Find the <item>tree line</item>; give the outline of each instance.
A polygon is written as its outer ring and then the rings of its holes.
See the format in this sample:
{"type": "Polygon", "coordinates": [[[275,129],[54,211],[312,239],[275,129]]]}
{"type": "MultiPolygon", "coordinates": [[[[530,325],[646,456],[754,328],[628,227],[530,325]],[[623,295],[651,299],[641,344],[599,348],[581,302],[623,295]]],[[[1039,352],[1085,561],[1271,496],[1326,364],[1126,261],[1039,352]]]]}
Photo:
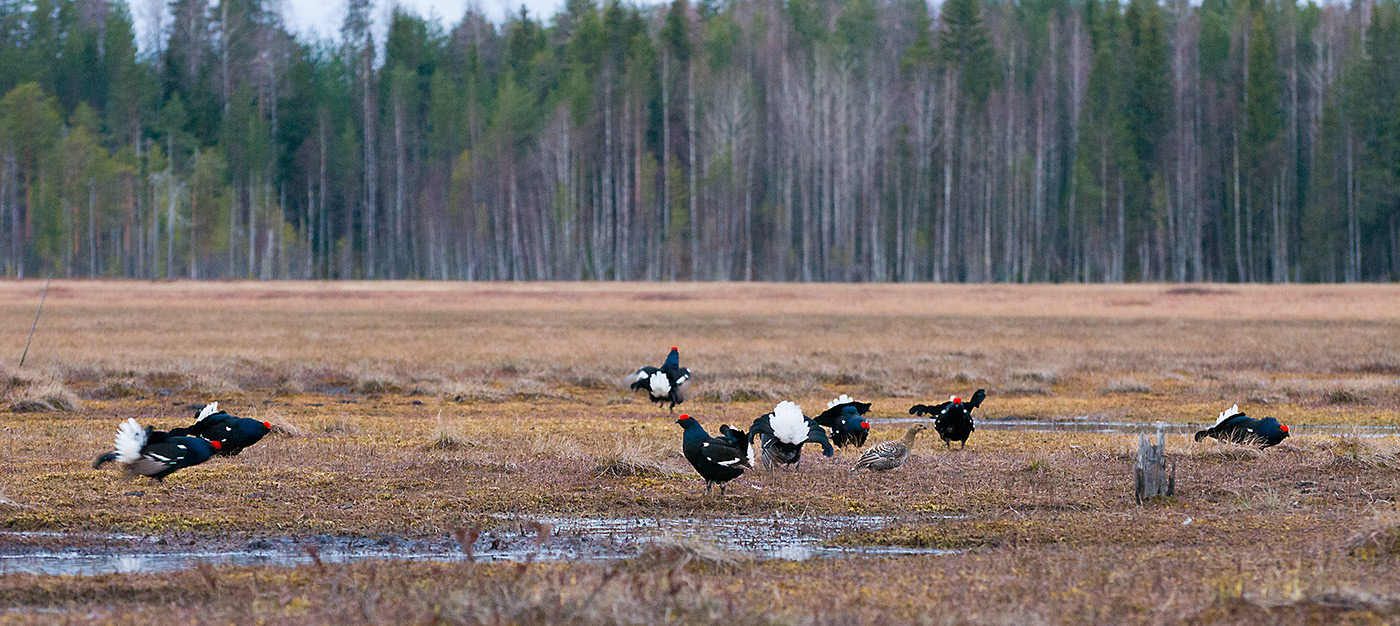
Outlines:
{"type": "Polygon", "coordinates": [[[1320,5],[1271,0],[946,0],[935,14],[923,0],[707,0],[643,6],[575,0],[547,20],[520,11],[498,26],[473,9],[451,27],[398,8],[389,13],[386,36],[376,38],[372,0],[350,0],[337,38],[294,37],[268,0],[155,0],[136,8],[151,37],[138,45],[131,6],[106,0],[0,0],[0,271],[9,276],[222,277],[333,279],[921,281],[1392,281],[1400,271],[1400,0],[1320,5]]]}

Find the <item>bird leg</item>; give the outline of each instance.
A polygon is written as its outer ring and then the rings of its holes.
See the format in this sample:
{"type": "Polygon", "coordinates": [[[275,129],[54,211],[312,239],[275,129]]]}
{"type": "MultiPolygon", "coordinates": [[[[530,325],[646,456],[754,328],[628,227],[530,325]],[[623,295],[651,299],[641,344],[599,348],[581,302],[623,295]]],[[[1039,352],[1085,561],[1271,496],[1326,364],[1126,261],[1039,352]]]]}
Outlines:
{"type": "Polygon", "coordinates": [[[710,492],[714,482],[706,480],[706,488],[704,493],[708,495],[710,492]]]}
{"type": "Polygon", "coordinates": [[[721,496],[724,496],[726,493],[726,489],[727,485],[721,483],[720,488],[721,492],[721,496]]]}
{"type": "Polygon", "coordinates": [[[966,443],[965,439],[961,444],[960,450],[963,449],[965,449],[966,443]]]}

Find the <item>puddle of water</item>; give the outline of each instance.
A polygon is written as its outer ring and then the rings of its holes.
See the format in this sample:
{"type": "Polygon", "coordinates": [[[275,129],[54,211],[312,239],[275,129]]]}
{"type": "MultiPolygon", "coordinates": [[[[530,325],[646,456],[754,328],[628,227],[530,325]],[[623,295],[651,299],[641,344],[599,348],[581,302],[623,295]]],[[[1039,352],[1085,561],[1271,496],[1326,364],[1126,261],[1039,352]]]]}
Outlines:
{"type": "MultiPolygon", "coordinates": [[[[825,540],[843,533],[877,529],[907,520],[877,516],[824,516],[816,517],[744,517],[713,519],[685,518],[556,518],[510,517],[522,528],[537,523],[551,525],[553,533],[539,544],[531,531],[489,531],[476,542],[473,558],[478,561],[560,561],[621,559],[638,555],[646,545],[671,537],[698,537],[757,559],[805,560],[810,558],[879,555],[947,555],[958,551],[893,548],[881,546],[839,548],[822,545],[825,540]]],[[[326,537],[303,541],[285,538],[254,540],[248,549],[221,550],[192,548],[161,551],[158,537],[47,532],[0,532],[0,539],[6,536],[89,540],[83,548],[33,548],[0,555],[0,574],[97,575],[120,573],[166,573],[195,567],[202,563],[211,565],[292,567],[314,563],[345,563],[369,560],[465,561],[468,557],[448,538],[423,541],[326,537]],[[314,558],[306,546],[316,545],[314,558]]],[[[950,518],[955,516],[925,516],[918,519],[950,518]]]]}
{"type": "MultiPolygon", "coordinates": [[[[1129,422],[1090,419],[1082,417],[1069,420],[1043,421],[1026,419],[978,420],[975,425],[980,429],[1037,432],[1072,432],[1106,434],[1121,434],[1156,433],[1157,423],[1129,422]]],[[[1289,425],[1290,433],[1297,435],[1312,433],[1338,435],[1353,435],[1364,438],[1380,438],[1400,435],[1400,426],[1318,425],[1289,425]]],[[[1209,427],[1209,424],[1164,423],[1163,430],[1169,434],[1191,434],[1209,427]]],[[[871,422],[881,424],[930,423],[930,419],[916,417],[902,418],[870,418],[871,422]]]]}
{"type": "MultiPolygon", "coordinates": [[[[544,518],[537,521],[554,525],[557,535],[578,534],[588,536],[605,536],[634,545],[658,541],[667,536],[697,536],[730,549],[763,559],[800,560],[846,554],[896,554],[880,548],[836,548],[823,545],[826,539],[848,532],[875,530],[900,522],[899,518],[880,516],[816,516],[812,517],[750,517],[714,519],[674,518],[601,519],[593,518],[544,518]]],[[[919,549],[905,554],[939,554],[944,552],[919,549]]],[[[950,519],[958,516],[925,516],[925,519],[950,519]]]]}

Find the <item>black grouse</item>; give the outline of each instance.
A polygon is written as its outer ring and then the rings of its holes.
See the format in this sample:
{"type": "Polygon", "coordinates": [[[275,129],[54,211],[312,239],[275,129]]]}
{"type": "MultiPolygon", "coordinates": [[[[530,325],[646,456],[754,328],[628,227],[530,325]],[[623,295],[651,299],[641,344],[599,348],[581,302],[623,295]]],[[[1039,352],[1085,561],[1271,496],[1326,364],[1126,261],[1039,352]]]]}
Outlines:
{"type": "Polygon", "coordinates": [[[727,482],[741,476],[745,468],[752,468],[749,459],[747,434],[723,424],[720,429],[723,436],[719,438],[711,437],[696,420],[683,413],[677,421],[684,431],[682,449],[684,456],[706,482],[706,494],[715,484],[719,484],[723,495],[727,482]]]}
{"type": "Polygon", "coordinates": [[[838,447],[854,446],[862,447],[868,438],[870,426],[863,416],[870,408],[872,404],[858,402],[843,394],[827,404],[827,409],[816,418],[817,423],[831,430],[831,442],[838,447]]]}
{"type": "Polygon", "coordinates": [[[1215,425],[1211,428],[1197,432],[1194,440],[1198,442],[1209,436],[1222,441],[1240,444],[1258,445],[1261,449],[1277,445],[1290,436],[1288,426],[1281,424],[1273,417],[1266,417],[1262,419],[1251,418],[1240,411],[1236,404],[1229,409],[1220,413],[1215,425]]]}
{"type": "Polygon", "coordinates": [[[270,432],[271,424],[267,422],[233,416],[219,409],[216,401],[204,407],[198,415],[195,423],[187,428],[177,428],[170,431],[170,436],[195,436],[221,444],[216,454],[220,456],[236,456],[244,449],[255,444],[270,432]]]}
{"type": "Polygon", "coordinates": [[[129,419],[120,425],[114,441],[114,450],[100,456],[93,464],[94,469],[98,469],[108,462],[116,461],[126,465],[128,478],[140,475],[148,476],[162,482],[164,477],[180,469],[200,464],[210,459],[220,446],[220,442],[189,436],[174,436],[169,433],[141,427],[134,419],[129,419]]]}
{"type": "Polygon", "coordinates": [[[634,391],[643,390],[648,392],[650,400],[659,404],[669,403],[669,408],[673,411],[675,406],[684,402],[686,386],[690,378],[690,371],[686,368],[680,367],[678,348],[673,346],[663,364],[660,368],[645,366],[634,372],[630,378],[630,389],[634,391]]]}
{"type": "Polygon", "coordinates": [[[749,430],[751,458],[754,453],[752,446],[754,437],[760,438],[762,454],[767,467],[790,466],[796,470],[800,469],[801,448],[805,443],[817,443],[821,445],[825,456],[830,457],[834,455],[834,449],[824,429],[816,421],[806,417],[799,406],[789,401],[783,401],[776,406],[774,411],[755,420],[749,430]]]}
{"type": "Polygon", "coordinates": [[[966,441],[976,429],[971,413],[974,409],[978,408],[987,395],[984,389],[977,389],[969,402],[963,402],[961,398],[954,396],[949,401],[935,405],[914,405],[908,410],[911,415],[921,416],[928,415],[933,416],[935,429],[949,449],[954,441],[961,442],[961,447],[965,449],[966,441]]]}

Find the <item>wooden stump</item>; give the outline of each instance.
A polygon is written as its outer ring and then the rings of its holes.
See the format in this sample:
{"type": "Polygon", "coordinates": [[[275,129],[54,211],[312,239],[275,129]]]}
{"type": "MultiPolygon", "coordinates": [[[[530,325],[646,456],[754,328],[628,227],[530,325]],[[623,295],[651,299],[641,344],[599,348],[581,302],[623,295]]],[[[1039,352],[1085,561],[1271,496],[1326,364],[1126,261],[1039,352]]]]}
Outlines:
{"type": "Polygon", "coordinates": [[[1165,454],[1165,434],[1159,426],[1157,443],[1153,443],[1150,436],[1146,434],[1140,434],[1138,454],[1134,466],[1136,481],[1136,501],[1140,504],[1146,500],[1161,496],[1173,496],[1175,489],[1175,464],[1173,460],[1170,475],[1167,470],[1165,454]]]}

